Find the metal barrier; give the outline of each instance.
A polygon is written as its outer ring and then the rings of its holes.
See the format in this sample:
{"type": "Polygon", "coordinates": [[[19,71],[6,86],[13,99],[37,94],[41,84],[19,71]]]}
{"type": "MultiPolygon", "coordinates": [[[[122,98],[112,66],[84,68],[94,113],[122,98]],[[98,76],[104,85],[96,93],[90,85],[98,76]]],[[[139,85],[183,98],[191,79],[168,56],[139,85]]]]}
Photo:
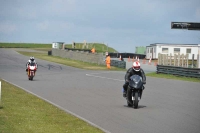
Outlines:
{"type": "Polygon", "coordinates": [[[119,67],[120,68],[124,68],[125,70],[126,66],[126,62],[125,61],[111,60],[111,66],[119,67]]]}
{"type": "Polygon", "coordinates": [[[162,73],[176,75],[188,77],[191,77],[200,78],[200,69],[198,68],[191,68],[179,67],[171,66],[157,65],[157,71],[155,72],[160,73],[162,73]]]}

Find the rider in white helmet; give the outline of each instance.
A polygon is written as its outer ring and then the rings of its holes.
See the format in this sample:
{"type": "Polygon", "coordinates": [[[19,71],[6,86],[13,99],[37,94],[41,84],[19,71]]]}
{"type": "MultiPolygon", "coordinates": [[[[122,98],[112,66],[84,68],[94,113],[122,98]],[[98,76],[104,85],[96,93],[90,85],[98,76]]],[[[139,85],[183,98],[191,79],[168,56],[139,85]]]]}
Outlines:
{"type": "Polygon", "coordinates": [[[143,70],[140,66],[140,63],[137,61],[133,62],[133,63],[132,67],[127,70],[125,77],[125,84],[123,86],[123,97],[126,97],[127,92],[127,88],[129,84],[129,80],[132,75],[137,75],[141,76],[144,84],[146,84],[146,78],[145,74],[143,70]]]}
{"type": "Polygon", "coordinates": [[[28,65],[32,62],[34,62],[36,65],[36,70],[37,68],[37,64],[34,58],[35,57],[29,57],[31,58],[27,61],[26,66],[26,71],[28,71],[28,65]]]}

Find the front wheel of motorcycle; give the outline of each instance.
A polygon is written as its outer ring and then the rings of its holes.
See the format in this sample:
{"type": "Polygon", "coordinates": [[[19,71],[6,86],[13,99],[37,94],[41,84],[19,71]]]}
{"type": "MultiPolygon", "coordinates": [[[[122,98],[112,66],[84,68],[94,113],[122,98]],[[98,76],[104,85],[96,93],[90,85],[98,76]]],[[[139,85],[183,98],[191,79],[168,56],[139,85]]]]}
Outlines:
{"type": "Polygon", "coordinates": [[[127,103],[128,107],[132,107],[133,105],[128,102],[130,101],[127,101],[127,103]]]}
{"type": "Polygon", "coordinates": [[[134,108],[137,109],[138,108],[138,104],[139,100],[138,99],[138,92],[135,92],[135,97],[134,95],[135,100],[133,102],[134,108]]]}

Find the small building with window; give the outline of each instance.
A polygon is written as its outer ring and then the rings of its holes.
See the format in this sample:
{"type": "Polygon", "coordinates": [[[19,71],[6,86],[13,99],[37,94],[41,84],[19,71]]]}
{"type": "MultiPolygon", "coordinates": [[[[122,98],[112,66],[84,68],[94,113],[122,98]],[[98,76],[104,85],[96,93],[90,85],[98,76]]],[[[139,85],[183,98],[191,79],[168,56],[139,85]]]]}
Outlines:
{"type": "Polygon", "coordinates": [[[52,48],[59,49],[64,49],[64,42],[53,42],[52,44],[52,48]]]}
{"type": "Polygon", "coordinates": [[[179,54],[177,53],[183,54],[187,54],[189,55],[189,59],[192,59],[192,54],[194,54],[194,58],[195,60],[197,59],[198,51],[198,44],[172,44],[160,43],[156,43],[154,44],[150,44],[150,46],[146,46],[146,59],[158,59],[158,55],[159,53],[163,54],[167,54],[170,55],[171,53],[173,57],[174,55],[175,54],[179,54]]]}

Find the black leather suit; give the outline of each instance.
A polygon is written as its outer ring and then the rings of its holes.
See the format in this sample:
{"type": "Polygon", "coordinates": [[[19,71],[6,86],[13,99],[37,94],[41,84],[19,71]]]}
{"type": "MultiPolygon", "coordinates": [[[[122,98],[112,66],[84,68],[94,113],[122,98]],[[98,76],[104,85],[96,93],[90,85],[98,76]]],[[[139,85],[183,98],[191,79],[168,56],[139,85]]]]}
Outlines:
{"type": "Polygon", "coordinates": [[[125,84],[123,85],[124,91],[127,91],[127,88],[129,84],[130,77],[133,75],[137,75],[141,76],[144,84],[146,84],[146,77],[144,72],[142,68],[140,68],[140,71],[135,71],[132,67],[128,69],[125,76],[125,84]]]}

